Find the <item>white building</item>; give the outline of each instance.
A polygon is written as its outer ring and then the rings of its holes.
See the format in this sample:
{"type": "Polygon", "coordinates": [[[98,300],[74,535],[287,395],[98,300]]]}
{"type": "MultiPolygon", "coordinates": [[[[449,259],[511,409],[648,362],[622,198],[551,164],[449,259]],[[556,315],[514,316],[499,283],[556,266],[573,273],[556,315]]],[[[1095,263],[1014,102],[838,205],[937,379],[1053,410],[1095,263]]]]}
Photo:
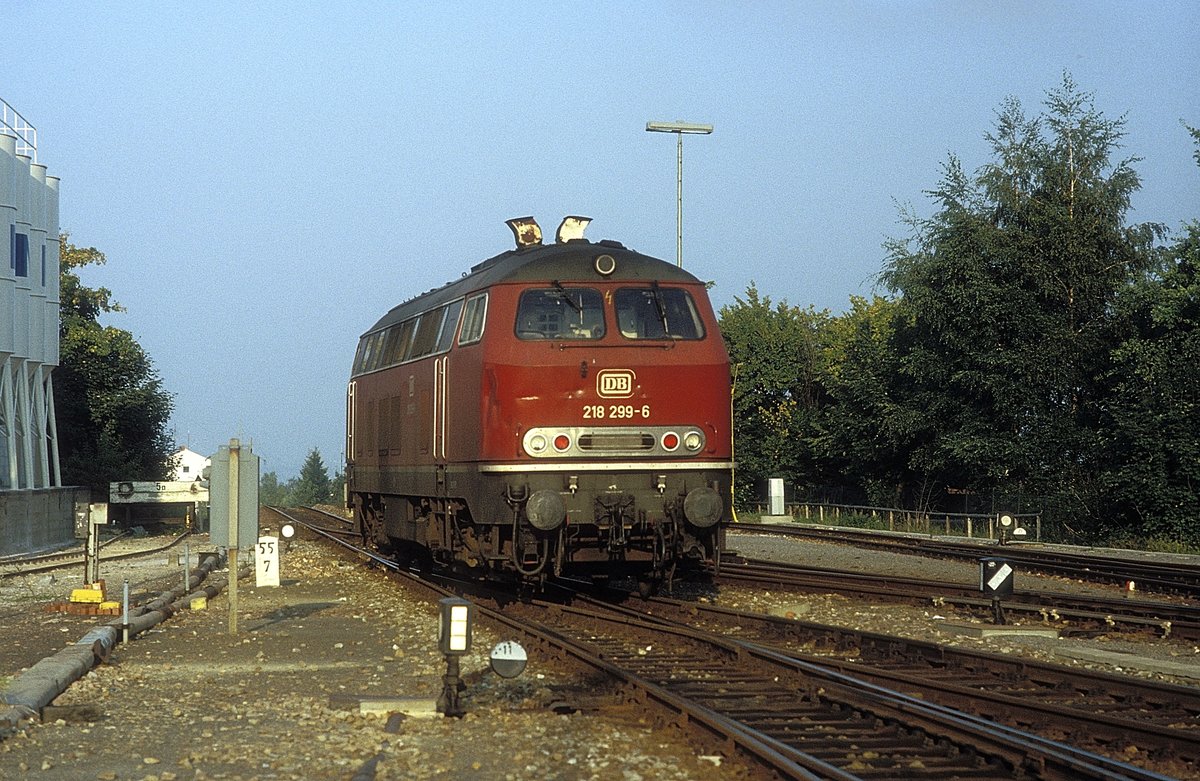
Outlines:
{"type": "Polygon", "coordinates": [[[47,175],[47,167],[36,161],[36,131],[6,103],[0,100],[0,307],[0,490],[42,489],[61,485],[51,374],[59,361],[59,178],[47,175]]]}
{"type": "Polygon", "coordinates": [[[189,482],[201,479],[203,470],[211,464],[211,458],[199,454],[184,445],[178,449],[173,456],[174,471],[172,481],[189,482]]]}
{"type": "Polygon", "coordinates": [[[24,553],[56,547],[70,542],[89,523],[89,496],[86,489],[62,487],[53,394],[52,372],[59,362],[60,249],[59,240],[59,178],[47,175],[46,166],[38,163],[36,130],[5,102],[0,99],[0,554],[24,553]]]}

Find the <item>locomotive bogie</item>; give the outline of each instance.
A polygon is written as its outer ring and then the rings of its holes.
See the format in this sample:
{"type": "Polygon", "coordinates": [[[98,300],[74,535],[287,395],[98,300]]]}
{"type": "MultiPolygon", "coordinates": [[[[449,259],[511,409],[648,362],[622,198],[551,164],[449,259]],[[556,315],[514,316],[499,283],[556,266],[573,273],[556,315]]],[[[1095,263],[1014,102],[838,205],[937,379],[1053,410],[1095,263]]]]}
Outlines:
{"type": "Polygon", "coordinates": [[[368,494],[378,499],[366,502],[366,513],[374,515],[370,537],[377,545],[399,549],[414,545],[429,549],[433,558],[501,572],[513,569],[517,560],[529,567],[520,542],[547,540],[550,552],[561,559],[556,569],[582,564],[601,565],[616,572],[661,569],[671,565],[676,557],[693,564],[712,563],[719,552],[719,523],[727,509],[721,497],[729,495],[728,475],[721,470],[686,472],[670,468],[675,464],[663,464],[646,471],[590,472],[580,469],[559,473],[453,470],[443,476],[452,498],[433,499],[437,486],[419,479],[401,483],[393,474],[380,482],[381,492],[368,494]],[[701,508],[689,513],[691,503],[701,508]]]}

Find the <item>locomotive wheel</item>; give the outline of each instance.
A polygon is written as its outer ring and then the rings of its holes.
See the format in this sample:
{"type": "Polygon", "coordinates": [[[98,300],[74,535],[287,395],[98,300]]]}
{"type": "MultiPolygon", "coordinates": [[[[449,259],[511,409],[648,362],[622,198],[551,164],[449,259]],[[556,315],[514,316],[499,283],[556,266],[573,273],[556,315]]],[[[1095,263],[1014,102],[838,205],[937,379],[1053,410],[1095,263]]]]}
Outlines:
{"type": "Polygon", "coordinates": [[[638,579],[638,590],[639,596],[643,599],[647,599],[657,594],[660,588],[661,580],[656,579],[638,579]]]}
{"type": "Polygon", "coordinates": [[[401,569],[409,569],[414,565],[413,556],[406,550],[402,547],[398,547],[393,552],[391,558],[401,569]]]}
{"type": "Polygon", "coordinates": [[[356,503],[355,513],[360,540],[363,547],[371,547],[372,541],[372,532],[366,516],[366,511],[361,503],[356,503]]]}

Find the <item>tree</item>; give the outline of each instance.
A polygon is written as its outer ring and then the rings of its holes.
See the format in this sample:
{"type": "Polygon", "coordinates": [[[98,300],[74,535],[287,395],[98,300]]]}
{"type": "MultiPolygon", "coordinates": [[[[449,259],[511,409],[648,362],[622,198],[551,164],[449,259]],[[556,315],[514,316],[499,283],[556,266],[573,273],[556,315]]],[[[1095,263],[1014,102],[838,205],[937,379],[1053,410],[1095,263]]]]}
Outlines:
{"type": "Polygon", "coordinates": [[[332,496],[330,479],[318,449],[314,447],[308,454],[301,468],[300,474],[291,492],[291,499],[295,504],[307,506],[331,502],[332,496]]]}
{"type": "Polygon", "coordinates": [[[941,209],[928,221],[909,216],[910,237],[888,243],[889,263],[881,279],[898,297],[901,315],[895,338],[911,408],[926,410],[928,427],[916,441],[910,465],[930,482],[980,491],[1019,489],[1039,494],[1057,520],[1084,534],[1099,510],[1101,384],[1109,346],[1105,339],[1116,295],[1153,264],[1153,241],[1163,233],[1159,225],[1125,225],[1131,195],[1141,186],[1131,159],[1110,162],[1123,136],[1123,119],[1107,119],[1066,74],[1061,85],[1048,93],[1044,115],[1029,121],[1015,98],[1005,102],[989,139],[995,158],[972,179],[953,156],[944,167],[941,184],[931,193],[941,209]]]}
{"type": "MultiPolygon", "coordinates": [[[[1200,514],[1200,444],[1195,435],[1200,429],[1200,277],[1200,221],[1186,225],[1184,234],[1164,255],[1161,268],[1130,286],[1118,300],[1113,325],[1115,346],[1105,378],[1107,388],[1104,421],[1107,438],[1105,450],[1112,457],[1103,477],[1110,523],[1120,524],[1125,535],[1200,547],[1200,531],[1194,521],[1200,514]]],[[[1200,131],[1187,127],[1196,142],[1195,160],[1200,164],[1200,131]]]]}
{"type": "Polygon", "coordinates": [[[824,480],[810,445],[818,434],[818,411],[823,391],[818,381],[822,330],[828,319],[827,313],[791,307],[784,300],[773,306],[768,297],[761,297],[752,282],[744,298],[720,309],[721,327],[734,369],[734,436],[737,447],[737,495],[740,501],[753,500],[756,484],[770,477],[783,477],[787,483],[803,488],[819,485],[824,480]]]}
{"type": "Polygon", "coordinates": [[[344,468],[335,472],[330,483],[330,500],[336,503],[344,503],[346,481],[344,468]]]}
{"type": "Polygon", "coordinates": [[[287,506],[291,504],[287,486],[280,483],[277,475],[273,470],[260,475],[259,498],[261,504],[269,506],[287,506]]]}
{"type": "Polygon", "coordinates": [[[906,488],[916,482],[907,458],[927,420],[924,411],[907,406],[907,396],[899,382],[899,357],[893,344],[899,308],[894,301],[877,296],[870,300],[852,296],[850,310],[829,322],[821,380],[829,397],[822,413],[822,433],[816,448],[820,458],[827,462],[826,470],[847,486],[859,486],[868,505],[899,506],[919,501],[919,497],[906,494],[906,488]]]}
{"type": "Polygon", "coordinates": [[[169,479],[174,446],[167,429],[173,406],[172,396],[165,391],[150,359],[128,331],[98,324],[99,315],[124,311],[105,288],[90,289],[83,285],[75,270],[88,265],[106,263],[105,255],[93,247],[81,248],[70,243],[68,233],[61,234],[62,273],[60,279],[61,320],[60,335],[60,365],[54,373],[56,419],[64,484],[83,485],[106,491],[110,482],[121,480],[155,481],[169,479]]]}

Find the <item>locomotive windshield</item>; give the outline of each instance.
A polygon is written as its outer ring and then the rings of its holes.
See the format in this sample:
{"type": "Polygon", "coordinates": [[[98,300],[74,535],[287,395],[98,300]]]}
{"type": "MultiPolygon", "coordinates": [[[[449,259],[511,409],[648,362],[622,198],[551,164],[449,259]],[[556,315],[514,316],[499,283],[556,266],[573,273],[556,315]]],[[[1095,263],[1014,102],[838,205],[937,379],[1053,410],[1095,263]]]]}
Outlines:
{"type": "Polygon", "coordinates": [[[655,282],[650,288],[625,288],[617,291],[615,297],[617,320],[622,336],[631,339],[661,339],[665,338],[700,339],[704,336],[703,324],[693,300],[687,291],[675,288],[660,288],[655,282]]]}
{"type": "Polygon", "coordinates": [[[555,282],[553,288],[527,290],[522,293],[517,316],[516,332],[519,339],[601,339],[605,333],[602,297],[598,291],[590,288],[567,288],[555,282]]]}

